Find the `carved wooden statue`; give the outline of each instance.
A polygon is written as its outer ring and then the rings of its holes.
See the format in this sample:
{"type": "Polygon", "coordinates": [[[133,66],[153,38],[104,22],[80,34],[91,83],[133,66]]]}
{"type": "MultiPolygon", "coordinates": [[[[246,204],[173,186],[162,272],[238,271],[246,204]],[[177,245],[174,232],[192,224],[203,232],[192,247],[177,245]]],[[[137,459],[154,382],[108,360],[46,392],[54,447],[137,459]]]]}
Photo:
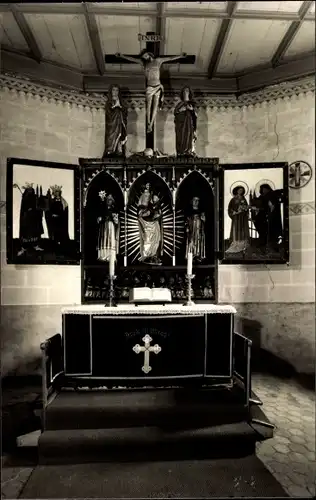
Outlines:
{"type": "Polygon", "coordinates": [[[149,264],[161,264],[160,256],[162,255],[163,247],[162,215],[160,204],[160,201],[157,195],[153,194],[150,183],[147,183],[139,199],[138,206],[138,220],[140,243],[140,260],[149,264]]]}
{"type": "Polygon", "coordinates": [[[115,55],[132,63],[142,64],[144,70],[146,81],[146,114],[147,132],[151,132],[155,123],[157,112],[163,101],[164,93],[164,89],[160,79],[160,72],[162,64],[167,62],[176,61],[187,56],[184,52],[182,55],[170,57],[156,57],[145,49],[142,52],[140,58],[124,55],[119,53],[115,55]]]}
{"type": "Polygon", "coordinates": [[[97,219],[98,229],[97,248],[99,261],[110,261],[111,253],[114,257],[114,261],[119,251],[119,215],[115,205],[115,201],[111,193],[106,195],[105,191],[99,191],[100,203],[98,210],[98,215],[97,219]]]}
{"type": "Polygon", "coordinates": [[[105,147],[103,155],[103,159],[107,156],[119,156],[124,154],[124,149],[127,139],[127,109],[123,106],[121,96],[119,85],[113,85],[109,88],[105,110],[105,147]]]}
{"type": "Polygon", "coordinates": [[[174,116],[176,140],[176,151],[178,156],[185,155],[193,155],[195,152],[195,144],[197,137],[196,133],[197,125],[197,115],[192,92],[189,87],[184,87],[181,92],[181,100],[176,106],[174,112],[174,116]]]}
{"type": "Polygon", "coordinates": [[[205,233],[205,220],[206,222],[205,212],[201,210],[200,203],[200,198],[196,196],[191,199],[191,206],[186,219],[186,230],[187,236],[186,253],[186,257],[188,257],[188,253],[192,251],[193,258],[196,262],[200,262],[204,260],[206,256],[205,233]]]}

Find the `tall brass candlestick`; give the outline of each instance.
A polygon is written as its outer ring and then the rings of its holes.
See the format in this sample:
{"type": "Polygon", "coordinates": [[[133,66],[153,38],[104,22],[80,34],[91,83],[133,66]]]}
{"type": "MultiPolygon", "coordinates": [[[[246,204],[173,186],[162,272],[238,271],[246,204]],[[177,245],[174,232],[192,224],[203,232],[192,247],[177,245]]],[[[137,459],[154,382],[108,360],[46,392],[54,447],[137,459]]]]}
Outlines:
{"type": "Polygon", "coordinates": [[[194,279],[195,275],[191,274],[187,274],[185,280],[186,278],[187,288],[187,299],[185,303],[182,305],[187,306],[191,306],[195,304],[192,300],[192,279],[194,279]]]}
{"type": "Polygon", "coordinates": [[[116,307],[117,305],[115,301],[115,295],[114,282],[116,278],[117,277],[113,275],[109,275],[109,299],[107,303],[106,302],[105,307],[116,307]]]}

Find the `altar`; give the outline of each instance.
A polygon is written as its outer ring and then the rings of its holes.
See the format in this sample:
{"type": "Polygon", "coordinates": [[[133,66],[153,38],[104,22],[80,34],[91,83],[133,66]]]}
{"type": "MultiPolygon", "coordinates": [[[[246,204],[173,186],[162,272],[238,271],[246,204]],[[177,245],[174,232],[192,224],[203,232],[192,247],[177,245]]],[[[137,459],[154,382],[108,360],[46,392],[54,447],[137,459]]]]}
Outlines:
{"type": "Polygon", "coordinates": [[[194,380],[201,385],[228,384],[232,383],[233,365],[233,330],[235,307],[224,305],[201,304],[190,306],[171,304],[166,306],[152,305],[122,305],[117,307],[91,306],[80,306],[62,309],[63,320],[64,372],[66,377],[90,379],[101,378],[104,385],[116,382],[130,387],[136,382],[145,385],[157,382],[160,386],[181,385],[194,380]]]}

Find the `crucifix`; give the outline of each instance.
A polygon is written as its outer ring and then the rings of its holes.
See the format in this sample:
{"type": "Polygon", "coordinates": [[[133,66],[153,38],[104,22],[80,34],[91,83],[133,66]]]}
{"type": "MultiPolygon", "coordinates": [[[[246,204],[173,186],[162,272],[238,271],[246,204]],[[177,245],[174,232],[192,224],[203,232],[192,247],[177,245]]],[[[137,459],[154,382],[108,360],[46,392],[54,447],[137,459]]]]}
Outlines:
{"type": "Polygon", "coordinates": [[[142,368],[142,371],[146,374],[148,374],[152,369],[149,364],[150,353],[152,352],[158,355],[161,351],[161,347],[157,344],[153,346],[150,345],[152,339],[147,333],[142,339],[144,343],[144,346],[139,346],[141,345],[137,344],[133,347],[133,351],[137,354],[141,353],[139,352],[144,352],[144,364],[142,368]]]}
{"type": "Polygon", "coordinates": [[[105,56],[105,62],[110,64],[117,63],[136,63],[142,65],[145,73],[146,95],[146,149],[149,148],[155,151],[155,137],[154,130],[157,112],[162,105],[164,94],[164,88],[161,83],[160,72],[162,64],[169,63],[173,63],[178,60],[180,64],[195,64],[195,56],[184,54],[177,56],[159,56],[161,37],[153,32],[147,32],[146,35],[139,35],[139,40],[146,40],[146,48],[138,55],[126,55],[118,54],[105,56]]]}

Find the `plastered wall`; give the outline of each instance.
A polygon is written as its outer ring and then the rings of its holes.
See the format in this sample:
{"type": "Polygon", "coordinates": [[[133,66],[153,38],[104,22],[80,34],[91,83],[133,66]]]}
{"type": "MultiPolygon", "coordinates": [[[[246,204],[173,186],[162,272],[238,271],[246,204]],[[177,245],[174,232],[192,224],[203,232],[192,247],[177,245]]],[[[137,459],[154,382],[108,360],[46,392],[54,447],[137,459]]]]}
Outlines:
{"type": "MultiPolygon", "coordinates": [[[[315,98],[313,92],[244,108],[221,109],[200,109],[198,116],[198,134],[197,153],[202,156],[219,157],[222,163],[285,161],[303,160],[309,162],[314,170],[315,160],[314,128],[315,98]]],[[[103,151],[104,127],[104,111],[53,101],[2,88],[0,92],[1,104],[0,122],[1,128],[0,156],[1,162],[1,202],[6,198],[6,157],[16,157],[70,163],[77,163],[78,157],[100,157],[103,151]]],[[[5,211],[2,206],[1,213],[1,300],[4,318],[2,326],[5,330],[2,342],[2,349],[6,354],[4,370],[8,371],[19,365],[20,356],[32,357],[31,352],[37,352],[39,342],[57,330],[59,326],[59,311],[62,304],[80,304],[80,266],[15,266],[6,264],[5,234],[6,230],[5,211]]],[[[301,190],[290,190],[290,245],[291,259],[290,266],[220,266],[220,302],[247,303],[256,309],[259,303],[275,303],[275,308],[279,309],[279,303],[292,303],[300,315],[300,303],[310,304],[314,302],[315,274],[315,185],[313,181],[301,190]]],[[[175,154],[173,116],[171,112],[161,112],[157,124],[157,148],[169,154],[175,154]]],[[[145,148],[144,111],[131,111],[129,115],[128,132],[128,150],[141,151],[145,148]]],[[[315,349],[312,331],[310,329],[304,353],[315,349]]],[[[270,330],[279,325],[272,322],[270,330]]]]}
{"type": "MultiPolygon", "coordinates": [[[[285,161],[306,160],[314,167],[315,162],[314,129],[314,95],[310,93],[293,98],[283,99],[250,107],[222,110],[200,109],[198,117],[198,134],[197,153],[202,156],[219,157],[222,163],[285,161]]],[[[1,200],[5,200],[5,184],[6,158],[11,156],[25,158],[71,163],[78,163],[78,157],[100,157],[103,151],[104,127],[104,114],[102,110],[93,110],[63,103],[49,102],[39,98],[5,90],[1,95],[1,200]]],[[[224,302],[314,302],[315,265],[314,220],[314,182],[310,182],[303,190],[290,190],[291,215],[290,221],[291,266],[220,266],[220,300],[224,302]],[[309,208],[303,207],[304,215],[294,215],[295,204],[312,204],[309,208]]],[[[5,245],[5,213],[1,213],[1,228],[2,304],[57,304],[80,303],[80,269],[74,266],[6,266],[5,245]]],[[[171,112],[167,113],[162,112],[159,117],[157,132],[157,147],[167,153],[173,154],[175,150],[173,116],[171,112]]],[[[144,112],[131,111],[129,119],[128,149],[141,152],[144,148],[144,112]]]]}

